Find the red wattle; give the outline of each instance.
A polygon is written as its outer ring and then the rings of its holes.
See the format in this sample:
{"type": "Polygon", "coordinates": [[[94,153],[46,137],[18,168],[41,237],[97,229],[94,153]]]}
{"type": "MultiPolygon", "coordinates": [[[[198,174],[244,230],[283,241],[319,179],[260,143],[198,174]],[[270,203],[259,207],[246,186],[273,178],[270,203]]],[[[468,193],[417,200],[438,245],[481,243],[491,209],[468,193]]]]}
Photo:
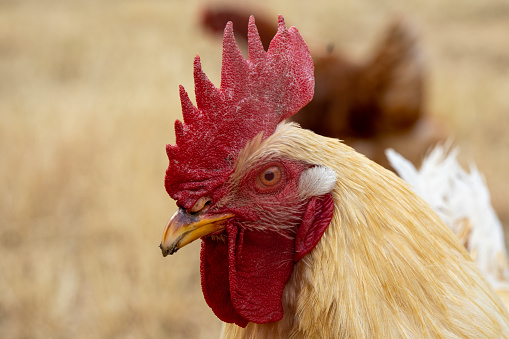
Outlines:
{"type": "Polygon", "coordinates": [[[235,311],[231,299],[229,279],[228,250],[228,245],[224,242],[214,240],[208,237],[202,239],[201,257],[201,264],[200,266],[202,290],[207,303],[217,317],[221,320],[228,323],[234,323],[242,327],[247,326],[248,321],[235,311]]]}
{"type": "Polygon", "coordinates": [[[282,297],[283,290],[293,270],[294,258],[294,240],[272,232],[265,232],[245,230],[240,230],[234,225],[227,225],[228,244],[208,238],[203,238],[201,256],[201,266],[202,288],[206,302],[212,309],[218,318],[225,322],[234,323],[242,327],[246,326],[248,322],[261,323],[271,322],[280,320],[283,316],[282,297]]]}
{"type": "Polygon", "coordinates": [[[240,229],[235,239],[232,234],[237,229],[234,225],[229,231],[230,287],[234,308],[244,318],[252,322],[259,324],[278,321],[283,317],[282,294],[285,286],[293,270],[294,240],[274,232],[264,232],[240,229]]]}
{"type": "Polygon", "coordinates": [[[244,327],[250,322],[259,324],[278,321],[283,317],[282,294],[285,286],[291,275],[294,263],[312,250],[317,244],[330,222],[333,212],[333,201],[330,193],[323,196],[311,198],[307,205],[295,237],[286,237],[273,231],[257,231],[238,227],[235,223],[228,223],[226,227],[227,241],[214,240],[209,237],[203,238],[201,254],[201,272],[202,288],[206,302],[220,320],[244,327]]]}
{"type": "Polygon", "coordinates": [[[334,203],[331,194],[326,194],[320,197],[312,197],[308,203],[295,239],[295,263],[315,248],[331,221],[334,209],[334,203]]]}

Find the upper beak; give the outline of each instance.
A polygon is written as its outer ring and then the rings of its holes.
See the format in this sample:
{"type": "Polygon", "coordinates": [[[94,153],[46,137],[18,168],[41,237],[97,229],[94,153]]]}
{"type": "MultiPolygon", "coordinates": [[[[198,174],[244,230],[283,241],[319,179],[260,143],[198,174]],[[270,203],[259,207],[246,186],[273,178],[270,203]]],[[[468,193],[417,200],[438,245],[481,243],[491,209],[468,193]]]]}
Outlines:
{"type": "Polygon", "coordinates": [[[160,246],[163,256],[171,255],[181,248],[195,240],[212,233],[224,230],[225,228],[224,222],[235,215],[228,213],[219,214],[209,213],[204,213],[190,214],[184,209],[180,208],[170,219],[165,229],[160,246]]]}

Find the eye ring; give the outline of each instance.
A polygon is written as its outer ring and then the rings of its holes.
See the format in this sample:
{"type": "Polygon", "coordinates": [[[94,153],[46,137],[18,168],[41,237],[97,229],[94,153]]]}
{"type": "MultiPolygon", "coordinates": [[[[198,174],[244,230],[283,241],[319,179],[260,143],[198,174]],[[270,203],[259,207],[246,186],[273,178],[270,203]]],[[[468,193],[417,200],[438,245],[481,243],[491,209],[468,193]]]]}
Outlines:
{"type": "Polygon", "coordinates": [[[260,182],[265,186],[273,186],[279,183],[281,179],[281,169],[277,166],[272,166],[268,168],[267,168],[260,173],[259,178],[260,182]]]}
{"type": "Polygon", "coordinates": [[[260,173],[259,172],[257,183],[260,189],[270,189],[276,187],[282,181],[283,177],[283,173],[280,165],[273,164],[263,169],[260,173]]]}

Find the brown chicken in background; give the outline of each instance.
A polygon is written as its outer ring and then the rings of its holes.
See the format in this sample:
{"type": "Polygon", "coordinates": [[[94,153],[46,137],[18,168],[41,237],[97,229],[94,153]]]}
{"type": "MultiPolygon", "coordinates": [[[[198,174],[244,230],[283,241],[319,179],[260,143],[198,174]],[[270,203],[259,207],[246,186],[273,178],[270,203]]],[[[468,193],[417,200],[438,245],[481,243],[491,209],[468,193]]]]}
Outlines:
{"type": "Polygon", "coordinates": [[[402,337],[497,338],[509,336],[509,316],[507,310],[457,238],[425,201],[418,197],[403,180],[336,139],[324,137],[285,121],[310,101],[315,87],[313,62],[306,45],[295,27],[288,29],[280,16],[278,31],[266,52],[263,48],[252,17],[249,23],[249,51],[247,61],[236,45],[231,24],[226,27],[223,40],[223,56],[220,88],[215,87],[202,70],[199,56],[194,61],[195,107],[184,88],[179,88],[184,119],[175,123],[176,144],[167,146],[169,161],[165,182],[166,190],[179,207],[165,229],[160,247],[164,256],[171,254],[195,240],[202,239],[200,272],[204,298],[219,319],[226,323],[222,335],[227,338],[398,338],[402,337]]]}
{"type": "MultiPolygon", "coordinates": [[[[396,18],[391,23],[371,55],[364,61],[359,62],[334,49],[332,44],[323,52],[311,51],[315,66],[315,95],[312,101],[291,119],[305,128],[310,129],[319,134],[340,139],[379,164],[390,167],[384,152],[388,148],[393,148],[415,164],[419,164],[430,147],[446,138],[445,128],[425,112],[425,84],[426,70],[423,56],[415,32],[409,23],[401,18],[396,18]]],[[[247,22],[251,12],[235,7],[224,5],[213,5],[203,8],[201,19],[202,26],[213,32],[222,33],[224,26],[231,20],[238,31],[236,37],[243,39],[247,39],[247,22]]],[[[277,29],[274,24],[259,12],[256,17],[262,43],[266,50],[277,29]]]]}
{"type": "MultiPolygon", "coordinates": [[[[230,5],[206,5],[202,8],[201,17],[200,15],[201,24],[206,30],[222,36],[227,22],[232,22],[236,31],[236,37],[244,40],[239,42],[247,42],[247,38],[248,32],[247,25],[249,18],[253,13],[244,9],[240,8],[240,6],[233,7],[230,5]]],[[[258,12],[256,16],[258,32],[260,36],[260,39],[265,50],[268,49],[270,42],[277,32],[277,26],[266,16],[258,12]]]]}

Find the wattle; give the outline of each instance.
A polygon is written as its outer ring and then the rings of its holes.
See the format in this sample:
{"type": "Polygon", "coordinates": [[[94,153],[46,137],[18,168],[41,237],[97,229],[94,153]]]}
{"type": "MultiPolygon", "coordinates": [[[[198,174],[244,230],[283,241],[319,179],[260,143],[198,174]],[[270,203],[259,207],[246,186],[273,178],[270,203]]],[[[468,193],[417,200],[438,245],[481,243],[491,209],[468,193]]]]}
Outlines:
{"type": "Polygon", "coordinates": [[[264,232],[241,229],[233,224],[229,224],[226,228],[228,243],[207,238],[202,240],[201,261],[201,270],[202,288],[206,302],[212,309],[218,318],[225,322],[234,323],[244,328],[249,322],[261,324],[280,320],[283,316],[282,295],[284,288],[292,273],[294,262],[295,242],[293,238],[283,236],[275,232],[264,232]]]}

